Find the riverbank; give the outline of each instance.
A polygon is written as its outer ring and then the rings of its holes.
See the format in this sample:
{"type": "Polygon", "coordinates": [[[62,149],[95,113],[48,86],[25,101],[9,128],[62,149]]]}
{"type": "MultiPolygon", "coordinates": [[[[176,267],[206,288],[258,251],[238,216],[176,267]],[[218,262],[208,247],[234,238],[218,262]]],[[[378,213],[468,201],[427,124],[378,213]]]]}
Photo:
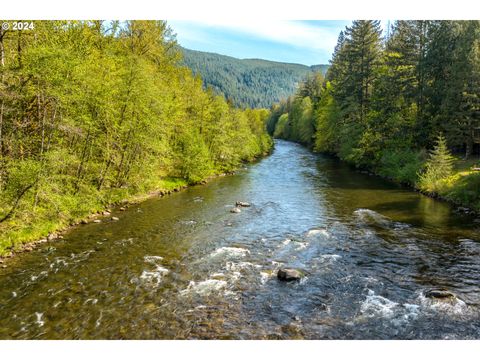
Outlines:
{"type": "Polygon", "coordinates": [[[301,145],[277,140],[273,154],[235,174],[213,180],[206,186],[195,186],[160,199],[154,198],[132,206],[122,212],[112,207],[111,215],[97,218],[103,223],[79,226],[66,233],[63,240],[43,244],[33,251],[8,260],[6,269],[0,269],[0,339],[337,339],[478,339],[480,298],[478,291],[480,239],[479,225],[469,216],[451,211],[449,206],[374,176],[367,176],[334,159],[312,153],[301,145]],[[307,274],[301,281],[283,282],[277,278],[278,270],[288,268],[307,274]],[[440,287],[456,296],[442,299],[428,297],[440,287]],[[251,203],[239,213],[229,212],[238,200],[251,203]]]}
{"type": "Polygon", "coordinates": [[[344,160],[338,155],[333,153],[316,151],[310,146],[302,144],[315,153],[320,153],[331,156],[339,160],[348,164],[359,172],[374,176],[377,176],[397,184],[405,186],[426,196],[457,206],[457,211],[465,213],[476,214],[480,214],[480,171],[474,170],[480,162],[480,157],[471,157],[468,161],[460,158],[455,156],[453,172],[451,176],[442,179],[423,188],[418,183],[418,175],[422,167],[422,161],[414,164],[408,162],[401,166],[387,166],[393,164],[385,164],[379,168],[369,167],[359,167],[357,164],[344,160]]]}
{"type": "Polygon", "coordinates": [[[418,177],[418,173],[419,169],[406,179],[399,174],[396,176],[395,171],[390,171],[391,176],[386,176],[384,169],[369,169],[368,172],[386,179],[390,181],[410,187],[411,189],[419,192],[426,196],[447,202],[458,207],[457,210],[466,213],[480,213],[480,172],[474,169],[479,160],[478,157],[466,160],[457,157],[454,161],[454,166],[452,175],[432,183],[423,186],[419,184],[418,177]]]}
{"type": "Polygon", "coordinates": [[[447,201],[459,207],[457,210],[468,213],[480,213],[480,171],[474,170],[479,161],[478,157],[468,160],[456,159],[454,165],[454,171],[452,175],[442,179],[428,189],[421,189],[417,186],[416,188],[426,195],[447,201]]]}
{"type": "MultiPolygon", "coordinates": [[[[118,221],[118,217],[112,215],[112,211],[124,211],[131,205],[139,203],[151,198],[167,196],[193,186],[204,185],[216,178],[235,174],[236,169],[232,171],[214,173],[194,183],[189,183],[185,180],[180,178],[166,178],[160,179],[148,191],[129,193],[129,189],[116,189],[104,190],[101,195],[84,197],[83,207],[65,211],[55,218],[51,218],[47,213],[44,217],[33,216],[25,222],[21,220],[13,221],[2,225],[0,237],[0,266],[6,267],[6,260],[20,253],[32,251],[38,245],[58,239],[62,239],[65,233],[76,227],[93,222],[118,221]]],[[[252,163],[271,154],[273,147],[248,162],[252,163]]],[[[27,218],[32,214],[22,214],[21,219],[27,218]]]]}

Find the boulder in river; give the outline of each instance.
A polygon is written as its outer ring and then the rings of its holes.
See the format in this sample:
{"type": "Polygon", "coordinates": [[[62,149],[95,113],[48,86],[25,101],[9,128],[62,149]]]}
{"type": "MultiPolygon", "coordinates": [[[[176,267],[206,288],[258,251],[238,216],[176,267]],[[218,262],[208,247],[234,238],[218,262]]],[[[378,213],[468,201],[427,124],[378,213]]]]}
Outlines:
{"type": "Polygon", "coordinates": [[[294,269],[290,269],[284,268],[286,269],[279,269],[277,273],[277,278],[282,281],[292,281],[299,280],[305,276],[301,271],[294,269]]]}
{"type": "Polygon", "coordinates": [[[233,213],[240,213],[241,211],[241,209],[237,207],[235,207],[231,209],[230,212],[233,213]]]}
{"type": "Polygon", "coordinates": [[[249,207],[251,206],[250,203],[247,202],[237,201],[236,204],[237,207],[249,207]]]}
{"type": "Polygon", "coordinates": [[[425,298],[435,299],[446,300],[455,299],[456,295],[453,293],[445,289],[430,289],[432,290],[427,290],[424,294],[425,298]]]}

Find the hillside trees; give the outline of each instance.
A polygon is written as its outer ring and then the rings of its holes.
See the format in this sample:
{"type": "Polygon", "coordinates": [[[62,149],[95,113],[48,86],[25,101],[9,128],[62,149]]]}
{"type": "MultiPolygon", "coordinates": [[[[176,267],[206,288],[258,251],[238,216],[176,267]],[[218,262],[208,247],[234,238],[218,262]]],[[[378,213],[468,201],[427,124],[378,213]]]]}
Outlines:
{"type": "Polygon", "coordinates": [[[193,70],[195,74],[201,74],[205,88],[211,87],[216,92],[223,95],[238,107],[267,108],[274,103],[286,98],[296,90],[298,84],[309,74],[317,72],[324,74],[329,65],[319,65],[309,66],[298,64],[283,63],[258,59],[239,59],[217,54],[186,49],[182,49],[184,56],[183,63],[193,70]]]}
{"type": "Polygon", "coordinates": [[[480,131],[479,95],[480,91],[479,61],[480,21],[402,21],[396,21],[388,39],[383,40],[378,21],[355,21],[339,35],[326,78],[322,83],[319,97],[313,98],[304,91],[310,86],[305,82],[291,99],[282,104],[273,107],[267,128],[269,132],[277,136],[305,143],[299,134],[309,134],[313,123],[314,133],[306,145],[312,145],[316,151],[332,153],[358,167],[366,168],[398,181],[413,184],[417,183],[427,158],[427,150],[448,144],[451,150],[463,154],[466,159],[477,150],[480,131]],[[300,105],[309,101],[314,110],[311,122],[306,122],[300,105]],[[444,138],[439,144],[438,133],[443,133],[444,138]]]}
{"type": "Polygon", "coordinates": [[[120,199],[175,184],[197,182],[212,174],[232,170],[243,161],[248,161],[269,151],[272,144],[265,130],[268,113],[264,110],[238,110],[229,105],[222,97],[203,89],[201,79],[192,75],[190,70],[180,65],[181,54],[170,29],[164,21],[128,21],[123,23],[95,21],[36,21],[33,31],[2,31],[0,38],[1,47],[0,108],[0,249],[45,233],[120,199]]]}

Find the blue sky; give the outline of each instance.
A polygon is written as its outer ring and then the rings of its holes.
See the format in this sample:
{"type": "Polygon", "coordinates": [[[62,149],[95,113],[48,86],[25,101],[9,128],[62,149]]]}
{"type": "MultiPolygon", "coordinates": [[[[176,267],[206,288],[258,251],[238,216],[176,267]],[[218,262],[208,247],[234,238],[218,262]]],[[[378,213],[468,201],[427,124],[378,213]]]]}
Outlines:
{"type": "MultiPolygon", "coordinates": [[[[305,65],[322,64],[327,64],[333,51],[340,31],[351,24],[350,20],[256,20],[245,21],[228,19],[224,21],[218,20],[199,21],[173,20],[167,21],[177,36],[178,42],[184,47],[191,49],[217,53],[240,58],[259,58],[276,61],[305,64],[305,65]]],[[[387,21],[382,21],[382,26],[386,25],[387,21]]]]}

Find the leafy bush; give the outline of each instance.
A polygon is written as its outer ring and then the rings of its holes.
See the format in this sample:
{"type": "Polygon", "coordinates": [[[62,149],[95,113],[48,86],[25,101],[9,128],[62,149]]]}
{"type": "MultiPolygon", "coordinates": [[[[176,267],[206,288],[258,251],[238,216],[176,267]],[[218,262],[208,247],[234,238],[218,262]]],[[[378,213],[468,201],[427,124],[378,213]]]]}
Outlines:
{"type": "Polygon", "coordinates": [[[412,185],[416,183],[418,176],[418,171],[422,168],[424,155],[422,151],[403,148],[397,149],[386,149],[382,151],[382,157],[381,155],[378,171],[379,175],[404,183],[412,185]]]}

